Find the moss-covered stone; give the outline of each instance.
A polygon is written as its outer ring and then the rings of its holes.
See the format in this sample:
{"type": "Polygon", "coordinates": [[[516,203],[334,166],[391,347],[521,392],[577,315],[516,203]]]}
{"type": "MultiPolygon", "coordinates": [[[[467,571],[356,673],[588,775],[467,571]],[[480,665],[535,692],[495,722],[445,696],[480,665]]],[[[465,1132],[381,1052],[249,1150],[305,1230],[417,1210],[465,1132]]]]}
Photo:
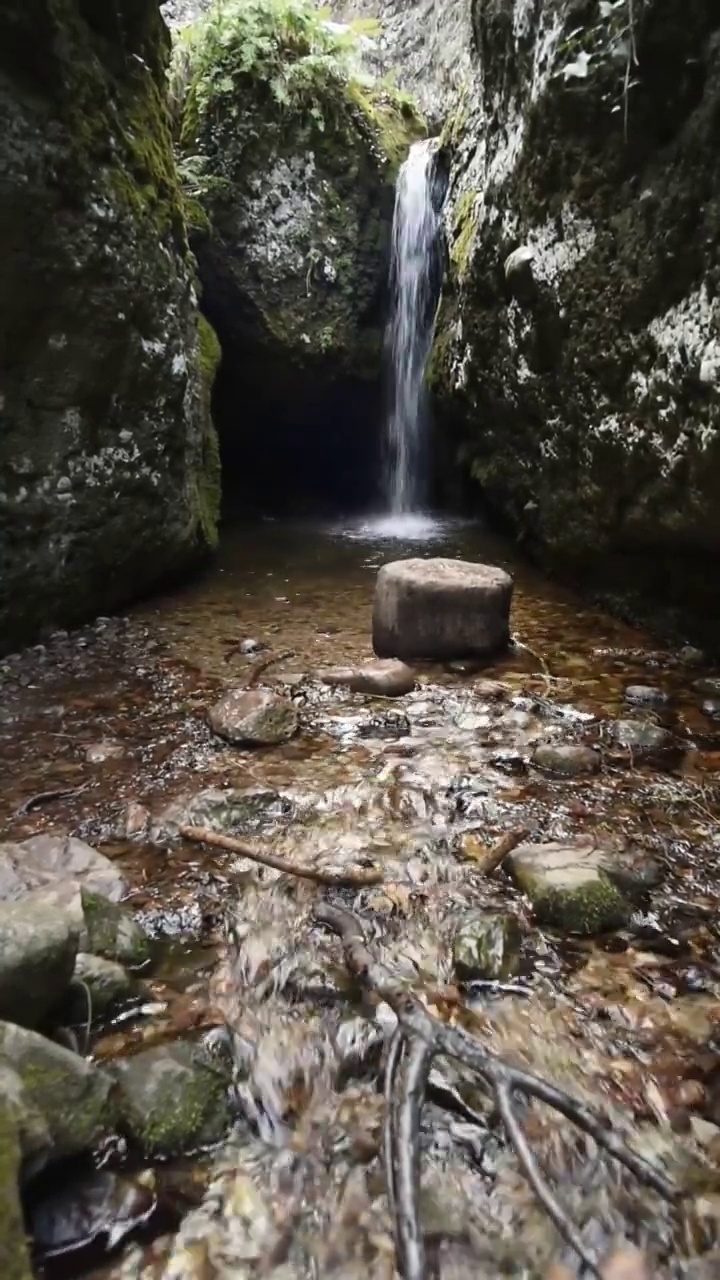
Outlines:
{"type": "Polygon", "coordinates": [[[167,1157],[180,1154],[219,1141],[228,1128],[231,1118],[228,1090],[230,1078],[218,1059],[210,1060],[200,1048],[180,1041],[145,1051],[119,1063],[114,1068],[119,1090],[118,1102],[121,1128],[148,1156],[167,1157]]]}
{"type": "Polygon", "coordinates": [[[32,1275],[18,1190],[21,1154],[15,1117],[4,1099],[0,1099],[0,1272],[6,1280],[31,1280],[32,1275]]]}
{"type": "Polygon", "coordinates": [[[613,854],[595,847],[591,842],[575,845],[548,842],[544,844],[520,846],[509,855],[508,864],[517,885],[529,898],[539,923],[558,928],[564,932],[587,935],[619,928],[627,923],[632,912],[630,904],[607,874],[607,865],[613,854]]]}
{"type": "Polygon", "coordinates": [[[446,218],[450,267],[438,320],[431,375],[445,434],[453,437],[460,466],[534,553],[583,582],[628,589],[705,608],[711,626],[719,591],[712,566],[720,548],[720,256],[716,231],[720,214],[720,155],[715,140],[720,96],[720,13],[698,0],[646,0],[632,9],[632,40],[627,6],[616,4],[600,15],[574,0],[547,0],[529,22],[521,0],[477,0],[472,7],[478,70],[443,133],[452,158],[446,218]],[[519,298],[505,272],[508,256],[527,248],[533,288],[519,298]],[[624,84],[629,39],[637,53],[628,90],[624,84]]]}
{"type": "Polygon", "coordinates": [[[88,890],[82,888],[81,895],[85,926],[85,934],[81,941],[82,949],[92,955],[100,956],[131,968],[141,968],[150,960],[151,952],[149,940],[143,929],[127,910],[88,890]]]}
{"type": "Polygon", "coordinates": [[[216,506],[207,493],[215,488],[217,464],[206,392],[200,388],[194,262],[188,247],[182,198],[173,158],[165,75],[170,43],[155,0],[116,0],[106,7],[77,0],[7,0],[0,17],[0,420],[0,647],[30,636],[43,624],[72,622],[108,609],[195,562],[213,542],[216,506]]]}

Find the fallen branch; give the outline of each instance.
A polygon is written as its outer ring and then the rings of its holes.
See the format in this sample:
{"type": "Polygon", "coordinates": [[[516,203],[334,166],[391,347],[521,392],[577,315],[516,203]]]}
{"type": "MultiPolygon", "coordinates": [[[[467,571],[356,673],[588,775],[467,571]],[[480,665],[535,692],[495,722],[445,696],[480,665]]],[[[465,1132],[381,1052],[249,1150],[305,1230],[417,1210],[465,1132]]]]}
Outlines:
{"type": "Polygon", "coordinates": [[[417,996],[401,988],[383,964],[375,960],[366,945],[361,922],[352,912],[323,903],[316,906],[316,919],[334,931],[342,941],[347,969],[365,989],[370,990],[387,1002],[397,1015],[398,1026],[390,1046],[385,1077],[386,1115],[385,1144],[389,1202],[393,1216],[398,1269],[404,1280],[425,1280],[426,1271],[419,1212],[419,1116],[431,1061],[438,1052],[459,1060],[479,1075],[492,1095],[522,1169],[535,1194],[563,1239],[572,1246],[591,1274],[600,1279],[599,1265],[586,1248],[579,1232],[553,1194],[537,1164],[513,1107],[513,1092],[539,1100],[559,1112],[586,1133],[644,1183],[672,1202],[679,1195],[671,1182],[646,1161],[629,1150],[604,1117],[543,1080],[502,1061],[462,1029],[448,1026],[432,1015],[417,996]]]}
{"type": "Polygon", "coordinates": [[[473,860],[478,870],[483,874],[488,876],[494,873],[496,869],[500,867],[505,858],[531,834],[530,827],[522,826],[509,830],[494,844],[482,853],[478,858],[473,860]]]}
{"type": "Polygon", "coordinates": [[[271,656],[256,664],[253,669],[246,683],[246,689],[253,688],[258,682],[261,675],[273,665],[295,656],[294,651],[287,650],[271,656]]]}
{"type": "Polygon", "coordinates": [[[235,853],[257,863],[287,874],[310,880],[321,885],[343,888],[362,888],[383,883],[384,876],[381,870],[335,873],[297,864],[279,856],[256,849],[235,838],[223,835],[206,828],[187,826],[181,826],[178,831],[182,837],[193,842],[205,844],[235,853]]]}
{"type": "Polygon", "coordinates": [[[86,782],[76,787],[55,789],[35,794],[22,803],[15,811],[13,816],[18,817],[27,815],[43,805],[58,800],[69,799],[85,791],[90,784],[86,782]]]}

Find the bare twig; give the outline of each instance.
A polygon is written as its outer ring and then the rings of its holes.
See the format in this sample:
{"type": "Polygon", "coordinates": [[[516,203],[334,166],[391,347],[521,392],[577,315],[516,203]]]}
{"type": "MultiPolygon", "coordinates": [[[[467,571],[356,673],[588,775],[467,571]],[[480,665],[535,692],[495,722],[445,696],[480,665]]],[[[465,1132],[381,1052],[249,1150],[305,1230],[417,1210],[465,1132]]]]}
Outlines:
{"type": "Polygon", "coordinates": [[[672,1183],[649,1163],[629,1150],[611,1127],[610,1121],[541,1079],[505,1063],[462,1029],[446,1025],[428,1011],[417,996],[401,988],[385,965],[375,960],[367,947],[361,923],[353,913],[321,902],[316,908],[316,918],[337,933],[343,944],[346,966],[362,986],[375,992],[392,1007],[398,1018],[398,1028],[392,1042],[386,1070],[386,1097],[390,1113],[386,1119],[386,1160],[390,1205],[394,1215],[398,1265],[404,1280],[423,1280],[425,1274],[423,1254],[416,1225],[419,1147],[414,1137],[432,1056],[440,1052],[458,1060],[477,1072],[491,1093],[529,1183],[564,1240],[576,1250],[591,1274],[600,1277],[598,1266],[587,1251],[576,1228],[554,1196],[538,1166],[512,1107],[513,1091],[538,1100],[555,1109],[590,1136],[637,1177],[667,1199],[674,1200],[678,1194],[672,1183]],[[415,1170],[411,1173],[408,1162],[414,1162],[415,1170]]]}
{"type": "Polygon", "coordinates": [[[74,788],[62,788],[50,790],[31,796],[16,809],[13,817],[25,816],[44,805],[57,800],[69,799],[85,791],[90,784],[86,782],[74,788]]]}
{"type": "Polygon", "coordinates": [[[500,866],[510,852],[523,842],[530,834],[530,827],[520,826],[507,832],[494,844],[474,860],[478,870],[485,875],[491,875],[500,866]]]}
{"type": "Polygon", "coordinates": [[[249,689],[255,686],[258,682],[260,678],[270,667],[294,656],[294,651],[288,650],[271,656],[256,664],[253,669],[246,683],[245,687],[249,689]]]}
{"type": "Polygon", "coordinates": [[[237,839],[217,833],[207,828],[188,826],[179,826],[179,833],[182,837],[193,842],[206,844],[235,853],[250,860],[283,873],[307,879],[319,884],[335,887],[361,888],[382,883],[384,879],[383,873],[379,870],[348,872],[335,872],[324,871],[308,866],[303,866],[281,857],[255,848],[237,839]]]}

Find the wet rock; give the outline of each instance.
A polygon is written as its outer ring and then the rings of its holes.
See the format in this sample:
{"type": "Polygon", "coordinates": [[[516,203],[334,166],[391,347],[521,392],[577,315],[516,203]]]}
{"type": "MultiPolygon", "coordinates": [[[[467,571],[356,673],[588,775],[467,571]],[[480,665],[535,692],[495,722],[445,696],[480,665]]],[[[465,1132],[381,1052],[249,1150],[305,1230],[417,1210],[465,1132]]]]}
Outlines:
{"type": "Polygon", "coordinates": [[[400,738],[408,736],[412,730],[408,716],[394,712],[388,712],[364,721],[358,726],[358,737],[363,738],[400,738]]]}
{"type": "Polygon", "coordinates": [[[287,700],[268,690],[250,690],[240,688],[228,692],[209,712],[208,719],[211,729],[218,735],[234,745],[259,746],[269,746],[281,744],[291,739],[298,730],[299,720],[296,708],[287,700]]]}
{"type": "Polygon", "coordinates": [[[517,918],[507,914],[470,913],[462,920],[453,940],[452,954],[456,974],[463,982],[475,979],[504,980],[516,973],[519,965],[521,934],[517,918]]]}
{"type": "Polygon", "coordinates": [[[153,823],[151,834],[155,841],[176,837],[180,826],[196,826],[205,827],[222,834],[255,834],[291,820],[295,814],[295,805],[289,798],[272,789],[229,788],[225,790],[209,788],[188,797],[181,797],[161,811],[153,823]]]}
{"type": "Polygon", "coordinates": [[[110,860],[82,841],[72,837],[40,835],[21,842],[0,844],[0,900],[14,900],[24,896],[27,891],[69,880],[78,882],[114,901],[121,899],[125,889],[121,874],[110,860]]]}
{"type": "Polygon", "coordinates": [[[599,865],[607,876],[625,896],[633,900],[641,899],[660,885],[664,878],[664,871],[660,863],[650,854],[640,847],[632,847],[624,850],[600,852],[599,865]]]}
{"type": "Polygon", "coordinates": [[[720,697],[720,677],[704,677],[693,682],[693,688],[699,693],[711,698],[720,697]]]}
{"type": "Polygon", "coordinates": [[[638,752],[649,752],[666,748],[671,744],[672,740],[670,733],[660,726],[644,721],[627,719],[615,721],[610,728],[610,734],[617,744],[624,748],[638,752]]]}
{"type": "Polygon", "coordinates": [[[223,1136],[231,1120],[229,1094],[230,1074],[222,1070],[222,1060],[215,1055],[212,1059],[201,1047],[179,1041],[151,1049],[115,1064],[113,1069],[119,1090],[118,1103],[121,1129],[149,1156],[168,1157],[216,1142],[223,1136]]]}
{"type": "Polygon", "coordinates": [[[79,935],[79,951],[100,956],[133,967],[140,967],[146,963],[150,956],[149,942],[143,930],[129,911],[100,894],[94,893],[76,882],[68,881],[35,892],[33,900],[44,904],[60,918],[67,920],[79,935]]]}
{"type": "Polygon", "coordinates": [[[19,903],[0,903],[0,1017],[30,1027],[37,1027],[60,1001],[72,976],[78,947],[79,931],[74,922],[65,914],[59,914],[34,894],[19,903]]]}
{"type": "Polygon", "coordinates": [[[332,687],[345,687],[353,692],[386,697],[400,697],[412,691],[416,684],[416,677],[412,669],[403,662],[393,659],[382,659],[354,668],[336,668],[320,671],[318,677],[322,683],[332,687]]]}
{"type": "Polygon", "coordinates": [[[142,839],[148,835],[151,819],[150,811],[143,805],[136,801],[129,801],[118,827],[118,834],[124,839],[142,839]]]}
{"type": "MultiPolygon", "coordinates": [[[[0,1274],[7,1280],[31,1280],[32,1274],[25,1236],[25,1229],[18,1188],[21,1159],[20,1143],[16,1117],[5,1099],[0,1097],[0,1274]]],[[[6,1083],[3,1077],[6,1073],[0,1072],[0,1083],[6,1083]]]]}
{"type": "Polygon", "coordinates": [[[157,1198],[151,1186],[142,1181],[122,1177],[105,1169],[96,1169],[67,1179],[59,1177],[58,1185],[33,1202],[29,1215],[29,1224],[35,1250],[41,1259],[63,1256],[96,1245],[109,1252],[138,1227],[147,1222],[156,1208],[157,1198]]]}
{"type": "Polygon", "coordinates": [[[98,1141],[112,1129],[115,1117],[112,1097],[113,1081],[109,1074],[67,1049],[34,1032],[10,1023],[0,1023],[0,1091],[17,1123],[24,1163],[23,1175],[29,1177],[50,1161],[92,1150],[98,1141]]]}
{"type": "Polygon", "coordinates": [[[716,698],[705,698],[702,704],[702,710],[704,714],[713,719],[720,719],[720,697],[716,698]]]}
{"type": "Polygon", "coordinates": [[[70,1022],[82,1022],[102,1016],[111,1008],[129,999],[135,991],[135,985],[132,978],[120,964],[102,957],[86,953],[78,953],[73,976],[74,981],[67,1009],[67,1017],[70,1022]]]}
{"type": "Polygon", "coordinates": [[[553,774],[570,777],[596,773],[600,766],[600,756],[598,752],[589,747],[579,743],[546,743],[538,746],[532,756],[532,763],[538,768],[553,774]]]}
{"type": "Polygon", "coordinates": [[[121,744],[110,740],[103,740],[92,744],[86,749],[85,756],[87,762],[93,764],[101,764],[110,760],[122,758],[126,753],[125,747],[121,744]]]}
{"type": "Polygon", "coordinates": [[[690,645],[682,647],[677,657],[681,663],[686,666],[701,666],[706,660],[706,656],[702,650],[690,645]]]}
{"type": "Polygon", "coordinates": [[[132,968],[141,968],[150,960],[150,943],[143,929],[128,911],[98,894],[82,889],[81,896],[85,927],[85,931],[81,941],[84,950],[93,955],[102,957],[132,968]]]}
{"type": "Polygon", "coordinates": [[[373,607],[373,644],[377,654],[384,657],[439,660],[490,654],[506,646],[509,639],[509,619],[513,582],[508,574],[494,566],[443,558],[399,560],[385,565],[378,572],[373,607]]]}
{"type": "Polygon", "coordinates": [[[613,856],[612,851],[604,851],[591,844],[550,842],[543,844],[522,844],[508,856],[506,863],[517,885],[529,897],[539,923],[554,926],[571,933],[592,934],[618,928],[628,923],[632,912],[630,904],[609,877],[606,869],[613,856]]]}
{"type": "Polygon", "coordinates": [[[625,699],[629,704],[640,705],[662,705],[668,702],[668,696],[660,689],[656,687],[643,685],[630,685],[625,690],[625,699]]]}

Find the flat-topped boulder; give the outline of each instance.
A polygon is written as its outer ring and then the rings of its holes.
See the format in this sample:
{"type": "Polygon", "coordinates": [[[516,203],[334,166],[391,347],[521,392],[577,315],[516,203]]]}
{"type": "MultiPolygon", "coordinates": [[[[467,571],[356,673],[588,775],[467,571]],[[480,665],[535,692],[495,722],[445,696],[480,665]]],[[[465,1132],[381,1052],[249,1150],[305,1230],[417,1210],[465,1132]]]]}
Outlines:
{"type": "Polygon", "coordinates": [[[399,697],[409,693],[415,688],[416,680],[414,671],[401,661],[390,659],[381,659],[374,662],[368,662],[356,667],[343,667],[324,669],[317,673],[321,682],[329,687],[346,688],[352,692],[387,697],[399,697]]]}
{"type": "Polygon", "coordinates": [[[505,647],[509,640],[509,618],[514,580],[502,569],[495,566],[446,558],[415,559],[387,563],[379,570],[375,591],[373,614],[373,646],[378,657],[437,660],[490,655],[505,647]]]}

